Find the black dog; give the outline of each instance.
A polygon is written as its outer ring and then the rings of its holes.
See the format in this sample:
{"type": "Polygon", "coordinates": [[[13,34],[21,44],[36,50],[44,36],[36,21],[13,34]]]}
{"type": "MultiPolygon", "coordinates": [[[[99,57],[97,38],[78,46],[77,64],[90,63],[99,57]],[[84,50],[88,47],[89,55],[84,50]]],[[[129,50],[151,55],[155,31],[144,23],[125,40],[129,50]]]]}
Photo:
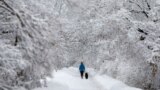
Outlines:
{"type": "Polygon", "coordinates": [[[88,79],[88,73],[86,72],[85,74],[85,78],[88,79]]]}

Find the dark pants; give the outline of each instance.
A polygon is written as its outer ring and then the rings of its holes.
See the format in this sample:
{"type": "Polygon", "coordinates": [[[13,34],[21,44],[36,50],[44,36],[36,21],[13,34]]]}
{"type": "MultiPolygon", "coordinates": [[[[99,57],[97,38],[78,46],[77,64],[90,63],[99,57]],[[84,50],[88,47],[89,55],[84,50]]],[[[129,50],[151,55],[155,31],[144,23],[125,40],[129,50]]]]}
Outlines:
{"type": "Polygon", "coordinates": [[[84,71],[80,71],[81,77],[82,79],[83,77],[84,71]]]}

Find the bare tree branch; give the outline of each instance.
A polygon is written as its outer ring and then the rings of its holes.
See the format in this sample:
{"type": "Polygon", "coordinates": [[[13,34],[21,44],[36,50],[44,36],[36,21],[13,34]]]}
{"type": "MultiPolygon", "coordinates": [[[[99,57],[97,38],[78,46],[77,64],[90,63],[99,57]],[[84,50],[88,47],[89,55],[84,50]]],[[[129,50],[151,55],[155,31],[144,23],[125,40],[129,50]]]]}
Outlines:
{"type": "Polygon", "coordinates": [[[131,10],[130,12],[138,13],[142,13],[148,18],[149,17],[147,13],[148,12],[142,11],[131,10]]]}
{"type": "Polygon", "coordinates": [[[11,14],[15,15],[18,19],[20,21],[22,27],[25,27],[25,25],[19,14],[17,13],[15,11],[13,8],[9,6],[4,0],[0,0],[5,6],[0,5],[0,7],[4,8],[6,10],[12,13],[11,14]],[[5,7],[5,6],[7,6],[5,7]]]}
{"type": "MultiPolygon", "coordinates": [[[[129,2],[137,5],[141,10],[142,11],[131,10],[130,12],[138,13],[142,13],[148,18],[149,17],[147,12],[138,4],[130,0],[129,2]]],[[[150,8],[150,5],[149,6],[150,8]]]]}
{"type": "Polygon", "coordinates": [[[2,3],[6,5],[5,6],[9,8],[10,10],[14,11],[14,9],[9,6],[4,0],[0,0],[0,1],[4,2],[2,3]]]}
{"type": "Polygon", "coordinates": [[[1,5],[0,6],[0,7],[10,12],[14,12],[9,9],[1,5]]]}
{"type": "MultiPolygon", "coordinates": [[[[0,0],[2,2],[2,6],[1,4],[0,7],[8,11],[13,15],[17,17],[21,25],[21,27],[25,27],[25,25],[22,19],[18,13],[11,7],[9,7],[11,6],[7,4],[4,0],[0,0]],[[4,3],[4,7],[3,5],[4,3]]],[[[14,45],[17,46],[17,44],[20,40],[20,37],[16,34],[15,38],[15,42],[14,45]]]]}
{"type": "Polygon", "coordinates": [[[149,10],[151,10],[151,7],[147,0],[145,0],[145,1],[147,5],[149,10]]]}
{"type": "Polygon", "coordinates": [[[134,4],[138,6],[142,11],[143,9],[139,4],[134,2],[130,0],[129,1],[129,2],[134,4]]]}
{"type": "Polygon", "coordinates": [[[16,13],[16,15],[20,22],[22,27],[25,27],[25,25],[22,20],[19,14],[16,13]]]}

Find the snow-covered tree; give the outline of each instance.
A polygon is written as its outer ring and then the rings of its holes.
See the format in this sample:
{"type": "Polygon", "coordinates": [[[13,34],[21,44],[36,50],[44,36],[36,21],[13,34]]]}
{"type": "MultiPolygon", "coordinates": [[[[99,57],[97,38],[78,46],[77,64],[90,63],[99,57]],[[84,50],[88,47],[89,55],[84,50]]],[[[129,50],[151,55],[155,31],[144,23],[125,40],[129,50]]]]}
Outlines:
{"type": "Polygon", "coordinates": [[[52,70],[59,69],[63,67],[76,66],[83,60],[87,66],[100,70],[100,72],[111,76],[124,82],[130,85],[151,90],[152,88],[158,89],[159,85],[160,67],[159,69],[160,53],[160,5],[159,0],[46,0],[48,1],[40,0],[0,0],[0,51],[1,49],[0,56],[0,83],[6,84],[10,86],[24,86],[27,88],[33,88],[39,86],[40,80],[41,78],[51,74],[52,70]]]}

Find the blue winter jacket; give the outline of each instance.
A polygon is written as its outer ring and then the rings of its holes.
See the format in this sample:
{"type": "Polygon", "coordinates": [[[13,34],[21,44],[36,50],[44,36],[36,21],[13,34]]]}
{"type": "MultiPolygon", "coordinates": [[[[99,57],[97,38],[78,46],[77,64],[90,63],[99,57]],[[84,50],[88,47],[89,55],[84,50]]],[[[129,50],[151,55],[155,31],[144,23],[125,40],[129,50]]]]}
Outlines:
{"type": "Polygon", "coordinates": [[[84,64],[80,64],[79,69],[79,71],[85,71],[85,67],[84,64]]]}

